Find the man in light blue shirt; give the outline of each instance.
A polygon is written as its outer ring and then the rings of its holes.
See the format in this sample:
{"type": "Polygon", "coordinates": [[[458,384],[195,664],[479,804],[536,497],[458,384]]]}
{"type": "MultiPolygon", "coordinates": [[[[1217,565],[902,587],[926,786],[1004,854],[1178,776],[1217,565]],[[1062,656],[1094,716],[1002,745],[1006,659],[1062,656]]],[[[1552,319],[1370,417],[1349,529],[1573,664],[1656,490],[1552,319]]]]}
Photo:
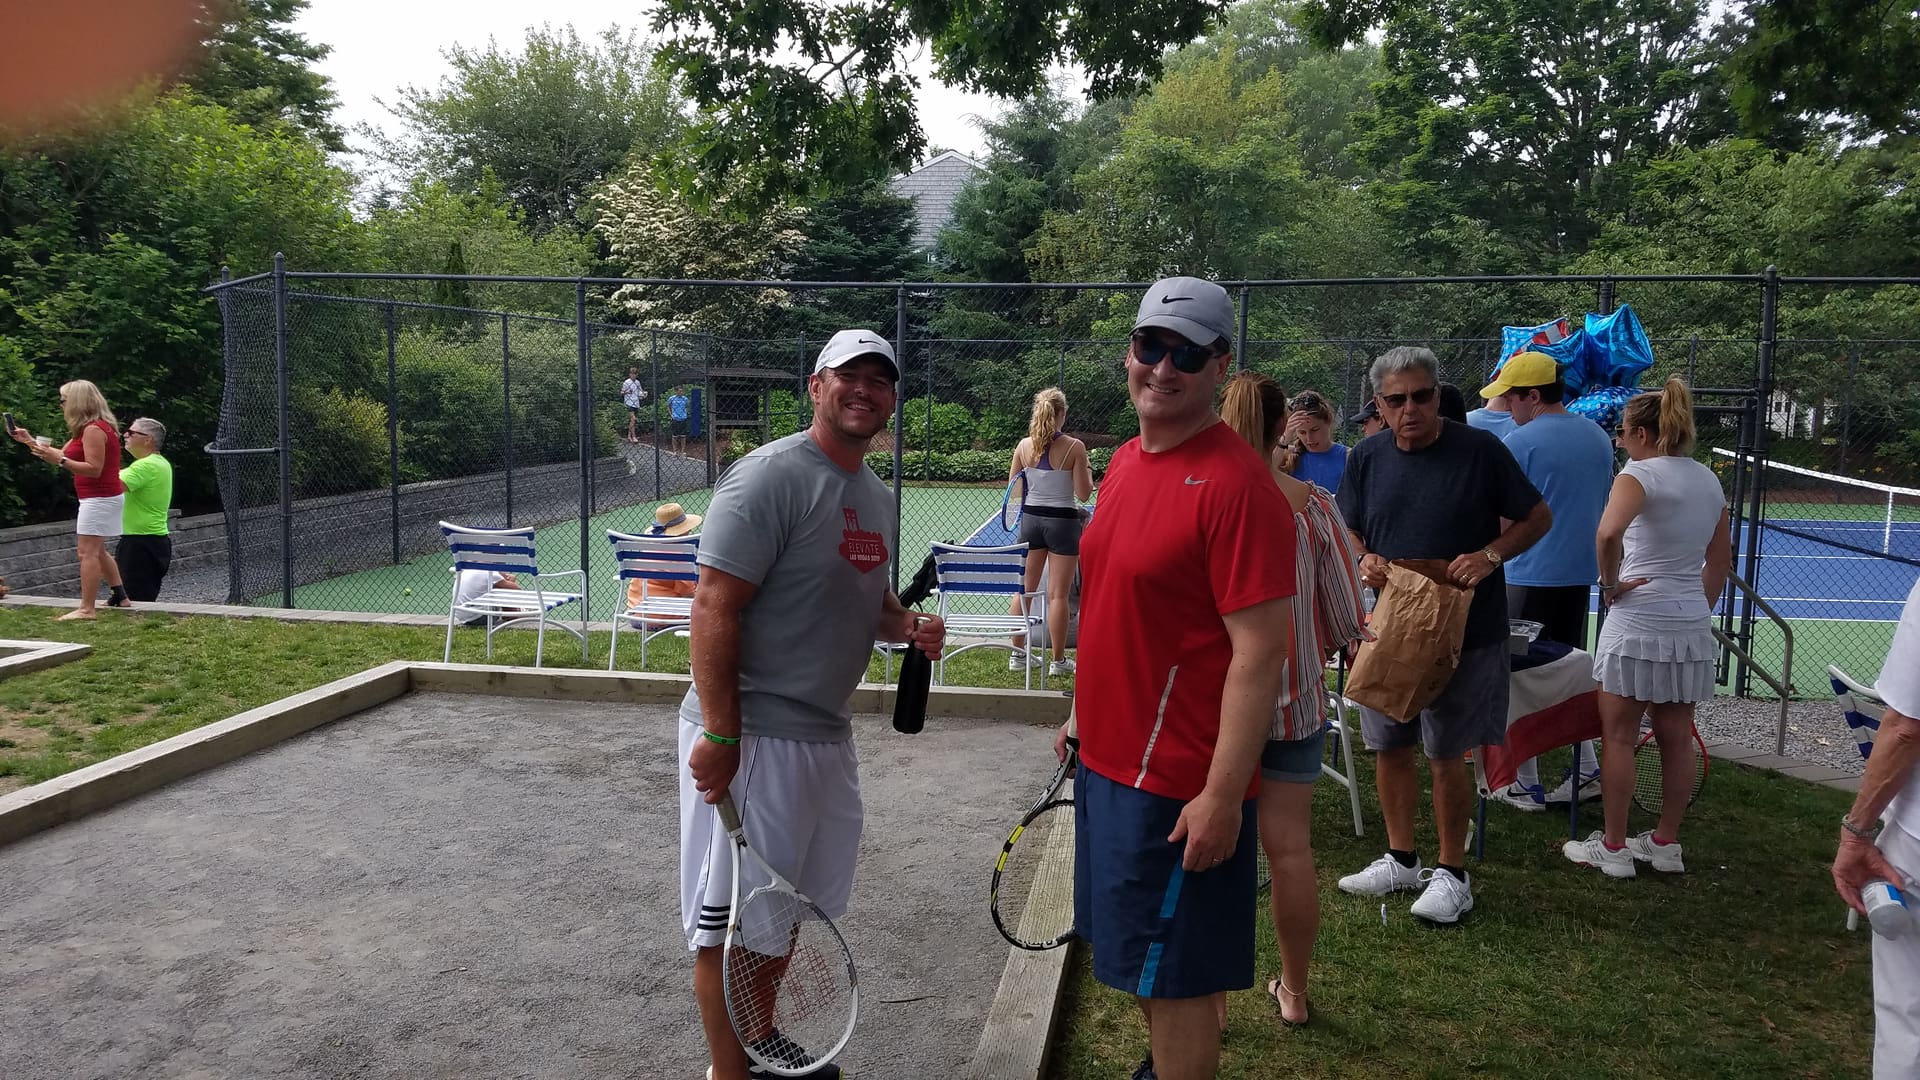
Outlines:
{"type": "MultiPolygon", "coordinates": [[[[1523,352],[1509,359],[1481,396],[1504,407],[1515,427],[1504,444],[1553,511],[1553,526],[1539,543],[1508,561],[1506,572],[1509,617],[1542,623],[1541,639],[1586,649],[1591,590],[1598,577],[1595,536],[1613,481],[1614,452],[1609,435],[1597,424],[1564,408],[1565,389],[1556,362],[1544,353],[1523,352]]],[[[1572,798],[1572,779],[1549,794],[1542,791],[1533,760],[1521,766],[1516,782],[1496,797],[1524,809],[1542,809],[1549,802],[1566,802],[1572,798]]],[[[1597,761],[1592,740],[1580,744],[1583,799],[1590,783],[1597,795],[1597,761]]]]}
{"type": "Polygon", "coordinates": [[[672,452],[685,455],[687,442],[690,416],[690,398],[684,388],[676,388],[668,399],[672,452]]]}
{"type": "Polygon", "coordinates": [[[1516,424],[1503,398],[1488,399],[1486,405],[1468,412],[1466,418],[1468,425],[1491,433],[1503,440],[1516,430],[1516,424]]]}

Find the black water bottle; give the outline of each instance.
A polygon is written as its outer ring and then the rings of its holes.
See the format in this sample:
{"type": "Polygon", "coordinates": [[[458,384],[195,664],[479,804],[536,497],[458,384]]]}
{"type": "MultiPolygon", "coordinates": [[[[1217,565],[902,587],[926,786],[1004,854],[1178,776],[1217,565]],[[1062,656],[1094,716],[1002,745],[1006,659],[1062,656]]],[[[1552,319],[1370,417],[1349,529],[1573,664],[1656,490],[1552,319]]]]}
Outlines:
{"type": "MultiPolygon", "coordinates": [[[[916,645],[910,641],[900,669],[900,676],[895,688],[896,698],[892,724],[896,731],[907,734],[918,734],[924,726],[932,676],[932,659],[916,645]]],[[[916,628],[926,619],[917,617],[914,624],[916,628]]]]}

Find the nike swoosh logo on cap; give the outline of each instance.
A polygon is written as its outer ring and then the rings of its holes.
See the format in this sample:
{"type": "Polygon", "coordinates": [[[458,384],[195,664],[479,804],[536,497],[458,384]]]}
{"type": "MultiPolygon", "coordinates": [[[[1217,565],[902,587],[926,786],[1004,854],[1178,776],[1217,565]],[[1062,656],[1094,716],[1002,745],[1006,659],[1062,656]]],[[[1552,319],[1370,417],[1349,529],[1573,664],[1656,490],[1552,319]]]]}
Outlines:
{"type": "Polygon", "coordinates": [[[1188,301],[1194,299],[1194,297],[1186,296],[1163,296],[1159,302],[1163,304],[1184,301],[1188,301]]]}

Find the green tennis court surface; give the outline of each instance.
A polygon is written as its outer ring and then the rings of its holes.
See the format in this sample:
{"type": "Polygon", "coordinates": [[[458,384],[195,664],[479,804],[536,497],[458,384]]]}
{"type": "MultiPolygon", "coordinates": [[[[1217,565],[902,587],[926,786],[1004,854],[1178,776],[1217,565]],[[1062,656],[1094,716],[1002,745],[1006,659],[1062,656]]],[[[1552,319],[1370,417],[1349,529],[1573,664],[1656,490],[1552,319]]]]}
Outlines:
{"type": "MultiPolygon", "coordinates": [[[[295,591],[295,606],[302,609],[445,615],[451,600],[450,555],[437,550],[402,563],[346,575],[298,587],[295,591]]],[[[997,484],[982,486],[906,486],[902,492],[900,581],[904,587],[924,560],[933,541],[960,543],[977,531],[988,517],[999,514],[1005,487],[997,484]]],[[[640,533],[653,523],[654,502],[647,501],[600,514],[588,521],[588,576],[593,619],[611,619],[621,593],[606,530],[640,533]]],[[[548,574],[579,566],[580,525],[570,520],[535,531],[541,569],[548,574]]],[[[712,496],[709,488],[670,497],[691,513],[704,513],[712,496]]],[[[256,604],[277,606],[283,598],[276,592],[255,599],[256,604]]],[[[555,587],[574,592],[575,582],[563,578],[555,587]]]]}

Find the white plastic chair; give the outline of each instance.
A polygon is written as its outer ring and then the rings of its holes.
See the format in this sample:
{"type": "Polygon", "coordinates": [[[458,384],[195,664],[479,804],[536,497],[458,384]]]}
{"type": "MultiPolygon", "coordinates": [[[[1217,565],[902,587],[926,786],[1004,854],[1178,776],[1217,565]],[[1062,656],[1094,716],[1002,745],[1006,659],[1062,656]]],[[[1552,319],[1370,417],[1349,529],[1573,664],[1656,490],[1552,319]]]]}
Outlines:
{"type": "Polygon", "coordinates": [[[1355,836],[1364,836],[1362,810],[1355,770],[1349,719],[1358,707],[1344,696],[1345,663],[1342,659],[1337,667],[1336,688],[1327,690],[1327,711],[1326,728],[1336,737],[1335,752],[1340,769],[1323,760],[1322,774],[1345,788],[1348,792],[1355,836]]]}
{"type": "Polygon", "coordinates": [[[691,620],[692,597],[652,595],[648,581],[698,581],[697,553],[699,536],[636,535],[607,530],[607,537],[614,551],[619,587],[609,653],[608,671],[615,670],[618,640],[623,624],[640,634],[641,670],[647,667],[647,643],[659,635],[688,630],[691,620]],[[641,581],[638,602],[628,602],[630,581],[641,581]]]}
{"type": "MultiPolygon", "coordinates": [[[[1850,733],[1863,760],[1869,760],[1880,725],[1880,721],[1887,707],[1872,689],[1862,685],[1836,666],[1830,664],[1827,668],[1830,685],[1841,708],[1850,733]]],[[[1850,931],[1858,928],[1859,913],[1848,907],[1846,927],[1850,931]]]]}
{"type": "MultiPolygon", "coordinates": [[[[1044,593],[1025,590],[1024,577],[1028,545],[1023,543],[993,547],[974,547],[936,543],[930,545],[936,566],[938,613],[945,623],[948,639],[960,638],[1005,640],[977,640],[945,652],[938,664],[937,679],[944,685],[946,659],[980,647],[1016,650],[1012,639],[1030,634],[1033,628],[1044,623],[1044,593]],[[954,611],[954,602],[963,597],[985,597],[1004,605],[1008,598],[1019,598],[1020,614],[954,611]]],[[[1025,664],[1026,688],[1032,689],[1034,664],[1025,664]]],[[[1041,667],[1041,685],[1044,689],[1046,673],[1041,667]]]]}
{"type": "Polygon", "coordinates": [[[529,622],[537,624],[536,668],[542,665],[545,629],[550,625],[576,636],[581,641],[583,661],[587,657],[586,614],[583,605],[579,628],[551,617],[553,610],[581,600],[581,594],[551,591],[544,582],[571,577],[584,582],[584,570],[579,569],[542,575],[538,569],[533,528],[490,530],[439,522],[453,559],[454,586],[450,606],[443,662],[449,660],[454,629],[463,616],[486,619],[486,657],[491,660],[493,635],[499,630],[529,622]],[[458,575],[465,572],[514,575],[521,588],[492,587],[463,603],[459,598],[458,575]]]}

